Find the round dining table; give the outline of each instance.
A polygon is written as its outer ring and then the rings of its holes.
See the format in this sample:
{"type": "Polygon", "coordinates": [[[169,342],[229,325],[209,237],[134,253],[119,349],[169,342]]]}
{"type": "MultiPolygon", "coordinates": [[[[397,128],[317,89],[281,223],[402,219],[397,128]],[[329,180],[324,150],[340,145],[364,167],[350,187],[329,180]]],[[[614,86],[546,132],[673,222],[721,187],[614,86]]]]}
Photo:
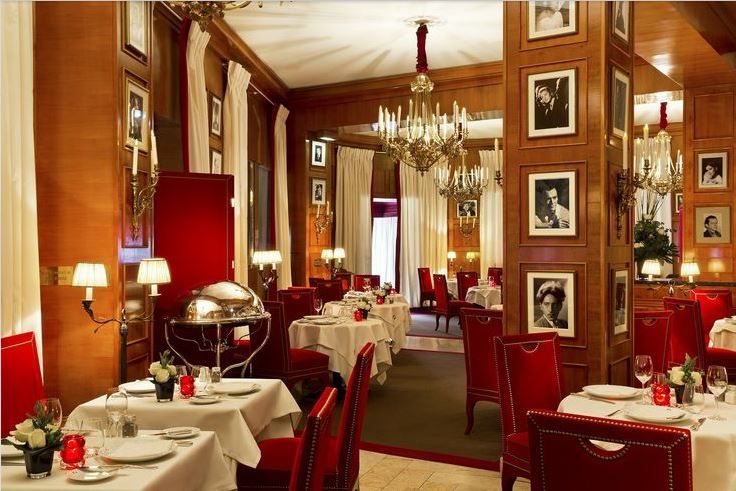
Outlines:
{"type": "Polygon", "coordinates": [[[486,309],[490,309],[492,306],[501,304],[501,289],[496,287],[492,287],[488,285],[477,285],[469,288],[466,294],[465,301],[481,306],[486,309]]]}
{"type": "Polygon", "coordinates": [[[709,347],[736,350],[736,321],[731,318],[717,320],[714,324],[709,335],[710,339],[709,343],[709,347]]]}
{"type": "MultiPolygon", "coordinates": [[[[388,331],[391,341],[391,349],[394,354],[398,354],[402,350],[406,344],[406,337],[411,327],[411,317],[408,303],[396,299],[389,296],[383,304],[372,303],[372,307],[369,313],[368,319],[376,319],[382,322],[388,331]]],[[[341,301],[328,302],[324,307],[323,314],[344,317],[352,317],[355,309],[355,301],[349,299],[341,301]]]]}

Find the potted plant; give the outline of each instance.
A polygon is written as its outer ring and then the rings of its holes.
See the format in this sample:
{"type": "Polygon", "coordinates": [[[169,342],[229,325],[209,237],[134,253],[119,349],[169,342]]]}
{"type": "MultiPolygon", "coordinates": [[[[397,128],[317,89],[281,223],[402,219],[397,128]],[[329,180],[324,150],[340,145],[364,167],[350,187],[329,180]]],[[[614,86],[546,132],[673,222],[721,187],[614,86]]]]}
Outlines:
{"type": "Polygon", "coordinates": [[[702,384],[702,375],[698,372],[694,370],[697,357],[692,358],[686,353],[685,360],[682,366],[673,367],[669,372],[669,384],[675,389],[676,401],[680,403],[693,401],[683,401],[683,395],[687,393],[691,399],[694,392],[693,390],[685,391],[687,385],[696,386],[702,384]]]}
{"type": "Polygon", "coordinates": [[[61,449],[62,439],[62,432],[58,427],[52,424],[53,417],[48,413],[39,401],[34,406],[35,416],[31,416],[16,426],[16,430],[12,433],[13,441],[6,438],[2,439],[2,445],[12,445],[17,449],[23,451],[27,475],[32,479],[39,479],[50,475],[53,462],[54,452],[61,449]]]}
{"type": "Polygon", "coordinates": [[[671,229],[665,227],[664,223],[654,219],[661,205],[661,197],[652,191],[646,191],[642,200],[638,212],[639,219],[636,223],[634,229],[634,257],[637,264],[637,270],[640,275],[644,262],[650,258],[662,262],[673,263],[673,258],[678,255],[677,246],[672,242],[670,237],[671,229]]]}
{"type": "Polygon", "coordinates": [[[175,365],[173,364],[174,358],[169,349],[160,354],[160,361],[152,363],[149,368],[149,373],[153,376],[152,381],[155,385],[157,400],[160,402],[173,400],[174,388],[177,376],[177,371],[175,365]]]}

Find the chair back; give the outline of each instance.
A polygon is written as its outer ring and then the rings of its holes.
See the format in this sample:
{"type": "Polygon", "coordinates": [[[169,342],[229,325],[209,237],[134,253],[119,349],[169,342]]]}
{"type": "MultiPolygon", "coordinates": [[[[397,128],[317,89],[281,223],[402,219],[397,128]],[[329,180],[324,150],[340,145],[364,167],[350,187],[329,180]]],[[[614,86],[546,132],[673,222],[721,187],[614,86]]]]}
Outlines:
{"type": "Polygon", "coordinates": [[[434,287],[435,295],[436,306],[436,310],[441,311],[447,311],[449,308],[449,296],[446,277],[444,274],[433,274],[434,287]]]}
{"type": "Polygon", "coordinates": [[[700,311],[705,345],[707,346],[709,342],[710,331],[717,320],[733,315],[733,308],[732,295],[730,289],[712,288],[714,289],[697,288],[690,291],[690,298],[699,302],[700,311]]]}
{"type": "Polygon", "coordinates": [[[299,443],[299,447],[292,468],[289,491],[322,491],[329,443],[331,424],[337,397],[337,390],[333,388],[326,388],[308,415],[306,425],[299,443]]]}
{"type": "Polygon", "coordinates": [[[357,482],[359,469],[359,447],[361,439],[362,428],[370,383],[370,376],[374,357],[375,345],[371,343],[366,343],[358,354],[347,385],[336,443],[338,451],[337,460],[337,489],[350,489],[357,482]]]}
{"type": "Polygon", "coordinates": [[[690,430],[681,428],[642,424],[625,421],[558,413],[554,411],[541,411],[531,410],[528,415],[532,491],[547,491],[581,489],[581,483],[588,483],[598,491],[616,491],[626,489],[637,489],[651,491],[692,491],[692,464],[690,430]],[[613,443],[624,446],[616,450],[606,450],[594,444],[590,440],[613,443]]]}
{"type": "Polygon", "coordinates": [[[465,300],[467,292],[470,287],[478,285],[478,273],[473,271],[467,272],[458,272],[456,273],[458,288],[458,300],[465,300]]]}
{"type": "Polygon", "coordinates": [[[0,357],[1,373],[0,379],[1,383],[1,427],[2,435],[6,436],[10,431],[15,429],[15,425],[20,423],[26,419],[26,414],[33,414],[34,403],[45,396],[34,332],[26,332],[20,334],[3,337],[1,341],[1,353],[0,357]]]}
{"type": "Polygon", "coordinates": [[[343,297],[342,280],[324,280],[317,286],[317,296],[322,299],[323,305],[331,301],[341,301],[343,297]]]}
{"type": "Polygon", "coordinates": [[[705,347],[703,341],[699,302],[695,300],[684,299],[672,297],[663,297],[664,308],[673,312],[670,322],[666,344],[667,348],[667,354],[665,362],[665,368],[681,365],[685,360],[686,353],[692,357],[697,356],[696,367],[704,370],[706,362],[705,347]]]}
{"type": "Polygon", "coordinates": [[[649,355],[652,360],[654,372],[665,373],[667,348],[667,338],[672,311],[668,310],[662,311],[634,311],[634,355],[649,355]]]}
{"type": "Polygon", "coordinates": [[[430,268],[426,267],[417,268],[418,272],[419,279],[420,293],[429,293],[434,291],[432,283],[432,277],[430,272],[430,268]]]}
{"type": "Polygon", "coordinates": [[[350,290],[351,283],[352,279],[352,273],[348,272],[339,272],[334,274],[334,279],[341,281],[343,292],[350,290]]]}
{"type": "Polygon", "coordinates": [[[497,287],[501,287],[503,283],[503,268],[495,267],[489,267],[488,270],[487,275],[489,279],[493,279],[497,287]]]}
{"type": "Polygon", "coordinates": [[[497,366],[502,418],[502,429],[505,452],[508,435],[527,431],[527,422],[526,413],[532,409],[543,409],[556,410],[563,396],[563,387],[560,343],[558,334],[554,332],[503,336],[494,338],[497,366]]]}
{"type": "Polygon", "coordinates": [[[460,308],[460,322],[463,329],[463,339],[465,359],[467,391],[485,395],[500,403],[499,396],[498,375],[493,342],[493,338],[503,335],[502,317],[503,311],[469,308],[460,308]]]}
{"type": "Polygon", "coordinates": [[[284,324],[287,330],[288,330],[294,320],[300,319],[307,315],[311,315],[315,313],[314,306],[314,289],[305,290],[279,290],[277,299],[284,304],[284,324]]]}
{"type": "MultiPolygon", "coordinates": [[[[264,308],[271,314],[271,325],[269,337],[261,351],[256,354],[252,362],[254,375],[275,375],[288,372],[290,365],[289,353],[290,348],[288,332],[284,322],[284,304],[280,302],[263,301],[264,308]]],[[[263,320],[256,329],[251,328],[251,347],[255,348],[261,345],[266,335],[267,320],[263,320]]]]}
{"type": "Polygon", "coordinates": [[[369,279],[370,283],[371,289],[380,288],[380,275],[362,275],[354,274],[353,277],[353,289],[357,291],[363,291],[364,287],[363,284],[365,278],[369,279]]]}
{"type": "Polygon", "coordinates": [[[327,281],[323,278],[317,277],[309,277],[308,280],[309,287],[311,287],[315,288],[324,281],[327,281]]]}

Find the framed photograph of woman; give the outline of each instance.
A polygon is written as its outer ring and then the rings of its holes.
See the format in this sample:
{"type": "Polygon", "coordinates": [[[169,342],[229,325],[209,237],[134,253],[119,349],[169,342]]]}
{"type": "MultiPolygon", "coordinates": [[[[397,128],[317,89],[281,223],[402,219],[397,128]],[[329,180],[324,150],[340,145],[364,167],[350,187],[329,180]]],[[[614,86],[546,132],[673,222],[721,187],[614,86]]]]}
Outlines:
{"type": "Polygon", "coordinates": [[[311,141],[311,165],[317,167],[326,167],[326,143],[317,141],[311,141]]]}
{"type": "Polygon", "coordinates": [[[696,244],[731,243],[731,210],[729,206],[711,206],[709,207],[696,207],[694,212],[695,220],[694,227],[696,244]]]}
{"type": "Polygon", "coordinates": [[[213,149],[211,151],[211,174],[222,174],[222,153],[217,150],[213,149]]]}
{"type": "Polygon", "coordinates": [[[142,0],[131,0],[123,2],[124,16],[124,50],[133,56],[139,59],[143,62],[147,59],[149,51],[149,7],[150,3],[142,0]]]}
{"type": "Polygon", "coordinates": [[[528,138],[561,135],[576,134],[576,69],[571,69],[527,75],[528,138]]]}
{"type": "Polygon", "coordinates": [[[622,41],[628,44],[629,40],[630,12],[630,2],[627,0],[622,1],[613,1],[612,30],[613,34],[622,41]]]}
{"type": "Polygon", "coordinates": [[[467,200],[462,202],[457,203],[457,217],[467,217],[478,218],[478,200],[467,200]]]}
{"type": "Polygon", "coordinates": [[[316,205],[326,205],[326,197],[327,191],[326,186],[327,182],[326,179],[312,178],[311,183],[311,204],[316,205]]]}
{"type": "Polygon", "coordinates": [[[612,284],[611,315],[613,326],[613,335],[628,332],[628,314],[629,310],[628,299],[628,284],[629,272],[626,268],[625,270],[618,270],[613,272],[612,284]]]}
{"type": "Polygon", "coordinates": [[[574,272],[546,271],[528,271],[527,276],[527,329],[529,333],[556,331],[562,337],[575,338],[575,287],[574,282],[575,276],[574,272]]]}
{"type": "Polygon", "coordinates": [[[528,2],[528,40],[532,40],[577,33],[576,1],[535,1],[533,0],[528,2]]]}
{"type": "Polygon", "coordinates": [[[575,171],[558,172],[529,174],[528,189],[529,201],[528,230],[529,236],[576,236],[576,176],[575,171]]]}
{"type": "Polygon", "coordinates": [[[125,79],[125,96],[124,126],[126,133],[126,146],[132,149],[136,140],[139,142],[139,150],[147,152],[149,148],[149,92],[141,85],[137,83],[126,74],[125,79]]]}
{"type": "Polygon", "coordinates": [[[613,136],[623,137],[627,130],[629,115],[628,111],[630,79],[627,74],[615,67],[614,66],[611,82],[611,102],[612,106],[611,111],[612,122],[611,124],[613,136]]]}
{"type": "Polygon", "coordinates": [[[222,104],[221,99],[214,95],[212,95],[211,112],[211,133],[220,137],[222,128],[221,129],[222,121],[222,104]]]}
{"type": "Polygon", "coordinates": [[[699,190],[716,190],[728,188],[728,152],[717,152],[713,153],[699,153],[697,156],[697,181],[699,190]]]}

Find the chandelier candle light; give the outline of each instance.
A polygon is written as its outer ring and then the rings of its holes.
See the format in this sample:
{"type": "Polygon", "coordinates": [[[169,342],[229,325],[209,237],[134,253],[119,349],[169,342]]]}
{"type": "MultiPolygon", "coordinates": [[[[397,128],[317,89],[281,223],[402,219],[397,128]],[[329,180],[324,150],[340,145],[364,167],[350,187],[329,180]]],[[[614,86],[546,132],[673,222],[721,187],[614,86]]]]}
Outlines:
{"type": "Polygon", "coordinates": [[[485,175],[485,171],[482,167],[475,165],[468,171],[465,164],[465,153],[461,153],[461,169],[451,173],[449,167],[446,166],[440,169],[435,168],[434,173],[434,179],[440,195],[447,198],[451,198],[460,203],[469,200],[475,200],[479,199],[488,184],[488,176],[485,175]]]}

